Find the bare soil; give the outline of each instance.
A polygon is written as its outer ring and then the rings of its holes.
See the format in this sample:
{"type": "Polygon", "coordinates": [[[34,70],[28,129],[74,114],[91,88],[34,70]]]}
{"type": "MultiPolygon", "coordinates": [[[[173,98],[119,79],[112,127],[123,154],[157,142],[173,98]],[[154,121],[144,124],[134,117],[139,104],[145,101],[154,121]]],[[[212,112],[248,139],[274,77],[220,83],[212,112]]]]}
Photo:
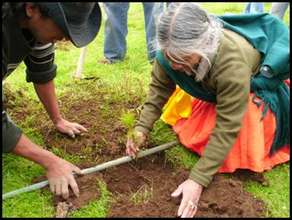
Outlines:
{"type": "MultiPolygon", "coordinates": [[[[57,196],[53,197],[53,203],[56,208],[56,217],[65,217],[70,212],[86,205],[90,202],[101,198],[97,180],[101,180],[105,182],[108,190],[112,193],[113,200],[108,211],[108,217],[175,217],[180,203],[180,199],[174,199],[170,195],[182,182],[188,178],[189,171],[184,169],[175,167],[166,160],[163,152],[155,155],[150,156],[99,172],[76,178],[80,189],[80,195],[77,199],[71,192],[69,199],[65,200],[57,196]]],[[[43,112],[33,112],[38,120],[36,127],[44,137],[46,149],[57,147],[62,149],[68,154],[79,156],[83,161],[77,165],[81,168],[91,167],[103,162],[125,156],[125,148],[127,129],[121,123],[119,119],[122,111],[131,108],[137,108],[140,102],[108,102],[106,94],[96,93],[93,97],[71,98],[74,96],[63,96],[59,100],[61,110],[68,120],[77,122],[89,129],[88,133],[73,139],[57,133],[55,129],[48,120],[48,116],[43,112]]],[[[243,189],[243,182],[247,180],[254,180],[263,184],[267,184],[262,175],[255,174],[245,171],[241,171],[234,174],[229,178],[219,174],[215,176],[211,184],[203,192],[199,202],[196,217],[263,217],[265,212],[265,205],[262,201],[255,198],[243,189]]],[[[23,114],[14,114],[13,118],[16,123],[23,121],[23,114]]],[[[7,107],[14,112],[20,112],[17,105],[8,104],[7,107]]],[[[45,177],[39,177],[32,182],[40,182],[45,177]]],[[[33,114],[28,109],[27,113],[33,114]]],[[[27,108],[27,105],[21,107],[27,108]]],[[[44,190],[48,190],[47,186],[44,190]]]]}
{"type": "MultiPolygon", "coordinates": [[[[150,156],[99,172],[90,174],[76,178],[80,189],[80,195],[77,199],[70,191],[70,197],[66,200],[58,196],[54,196],[53,201],[56,211],[56,217],[64,217],[64,213],[68,214],[70,211],[77,210],[92,201],[99,199],[100,193],[97,184],[97,180],[101,180],[105,182],[108,190],[112,193],[113,200],[111,204],[107,217],[176,217],[181,198],[172,198],[170,195],[182,182],[188,178],[189,171],[181,168],[174,168],[165,158],[163,153],[150,156]]],[[[255,198],[249,193],[244,190],[242,181],[237,177],[227,178],[221,174],[217,174],[211,184],[203,191],[198,206],[196,217],[264,217],[265,205],[261,200],[255,198]]],[[[93,164],[79,164],[79,167],[86,168],[94,165],[93,164]]]]}
{"type": "MultiPolygon", "coordinates": [[[[173,198],[169,195],[188,177],[188,171],[183,169],[174,169],[171,164],[165,161],[163,155],[157,155],[143,159],[135,164],[135,166],[129,165],[123,165],[112,170],[107,170],[104,177],[110,191],[114,193],[116,200],[111,207],[108,217],[117,217],[121,216],[132,217],[176,217],[178,208],[180,203],[180,198],[173,198]],[[140,203],[133,201],[133,194],[140,192],[142,198],[140,203]],[[148,197],[143,194],[143,190],[149,192],[150,196],[148,197]]],[[[221,175],[217,175],[209,187],[203,191],[198,207],[196,217],[259,217],[263,215],[264,205],[262,201],[253,198],[253,196],[243,190],[243,186],[241,181],[227,178],[221,175]]]]}

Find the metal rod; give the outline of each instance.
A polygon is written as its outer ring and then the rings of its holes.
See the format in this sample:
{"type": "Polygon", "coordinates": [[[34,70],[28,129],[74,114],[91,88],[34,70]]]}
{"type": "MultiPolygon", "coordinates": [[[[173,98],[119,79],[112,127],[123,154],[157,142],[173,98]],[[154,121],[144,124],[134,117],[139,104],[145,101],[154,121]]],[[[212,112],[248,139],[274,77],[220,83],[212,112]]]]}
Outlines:
{"type": "Polygon", "coordinates": [[[79,60],[78,60],[76,72],[73,77],[75,77],[77,79],[82,79],[82,75],[83,67],[85,59],[85,58],[87,47],[82,47],[80,53],[79,60]]]}
{"type": "MultiPolygon", "coordinates": [[[[128,162],[132,160],[133,160],[133,158],[129,156],[125,156],[120,158],[110,161],[104,163],[96,166],[94,167],[84,169],[80,172],[83,174],[88,174],[99,171],[128,162]]],[[[46,180],[23,188],[3,194],[2,197],[3,200],[7,198],[10,198],[21,193],[32,191],[42,188],[49,184],[48,180],[46,180]]],[[[176,144],[178,144],[178,141],[174,141],[167,143],[156,147],[145,150],[146,151],[141,151],[137,154],[137,158],[140,158],[157,152],[165,150],[176,144]]]]}

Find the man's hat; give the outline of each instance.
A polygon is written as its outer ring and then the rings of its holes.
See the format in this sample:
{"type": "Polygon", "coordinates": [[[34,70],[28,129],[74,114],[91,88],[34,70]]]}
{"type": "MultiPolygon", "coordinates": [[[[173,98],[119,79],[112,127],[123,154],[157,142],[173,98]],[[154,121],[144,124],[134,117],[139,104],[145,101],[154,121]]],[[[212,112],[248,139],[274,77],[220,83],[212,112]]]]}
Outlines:
{"type": "Polygon", "coordinates": [[[101,10],[98,3],[88,2],[57,2],[53,3],[45,2],[41,2],[37,4],[47,9],[47,13],[50,18],[61,28],[65,35],[69,37],[73,44],[77,47],[83,47],[93,41],[97,34],[100,28],[101,22],[101,10]]]}

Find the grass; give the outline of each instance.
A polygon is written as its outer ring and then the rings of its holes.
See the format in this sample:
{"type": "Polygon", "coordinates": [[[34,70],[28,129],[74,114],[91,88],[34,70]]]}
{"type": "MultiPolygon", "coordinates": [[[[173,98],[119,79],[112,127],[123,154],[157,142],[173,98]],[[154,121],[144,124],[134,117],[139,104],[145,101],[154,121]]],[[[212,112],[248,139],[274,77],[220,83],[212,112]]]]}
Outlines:
{"type": "Polygon", "coordinates": [[[153,199],[153,186],[143,185],[136,191],[136,192],[131,195],[130,200],[131,201],[135,204],[146,204],[152,197],[153,199]]]}
{"type": "MultiPolygon", "coordinates": [[[[56,91],[58,97],[68,94],[77,96],[81,98],[89,95],[92,89],[101,87],[106,88],[108,100],[117,100],[126,99],[130,100],[138,95],[141,99],[141,103],[145,99],[150,78],[151,66],[148,62],[147,57],[142,3],[131,3],[128,18],[129,33],[127,38],[128,50],[125,61],[112,65],[106,65],[96,62],[103,58],[104,26],[104,18],[99,35],[88,47],[83,71],[84,77],[98,77],[97,81],[77,81],[72,79],[81,49],[74,48],[71,44],[62,44],[56,51],[55,61],[58,66],[58,73],[55,79],[56,91]]],[[[289,175],[290,163],[278,166],[272,170],[265,173],[265,177],[269,180],[270,186],[265,187],[253,182],[245,182],[246,189],[265,201],[268,207],[267,217],[290,217],[289,188],[290,188],[289,175]]],[[[52,196],[50,192],[42,193],[39,190],[22,194],[3,201],[2,208],[3,217],[53,217],[55,213],[52,204],[52,196]]],[[[2,188],[4,193],[21,188],[31,184],[32,179],[44,174],[43,168],[28,160],[6,153],[2,158],[2,188]]],[[[34,123],[38,123],[38,119],[34,117],[33,112],[42,109],[32,85],[25,82],[25,67],[22,63],[5,82],[5,86],[9,86],[14,94],[22,90],[27,98],[32,113],[25,116],[19,125],[27,136],[40,146],[44,146],[44,140],[39,131],[33,128],[34,123]]],[[[102,193],[99,200],[93,202],[79,210],[72,212],[69,217],[105,217],[110,203],[111,196],[103,182],[96,182],[102,193]]],[[[180,166],[191,168],[199,158],[185,149],[180,144],[166,151],[168,159],[180,166]]],[[[227,13],[241,13],[244,8],[244,3],[228,3],[202,3],[203,7],[212,13],[220,15],[227,13]]],[[[174,140],[175,136],[169,127],[159,120],[151,133],[151,141],[154,146],[174,140]]],[[[74,163],[79,163],[79,156],[70,156],[58,148],[52,148],[54,153],[74,163]]],[[[132,199],[136,202],[147,199],[149,192],[143,190],[132,199]]],[[[132,119],[129,115],[121,113],[121,119],[126,124],[130,124],[132,119]]],[[[289,9],[284,18],[285,24],[290,25],[289,14],[289,9]]],[[[265,3],[265,11],[269,11],[271,3],[265,3]]],[[[15,101],[16,105],[24,101],[18,97],[15,101]]],[[[108,103],[103,109],[108,113],[110,109],[108,103]]],[[[83,149],[89,152],[90,149],[83,149]]]]}
{"type": "Polygon", "coordinates": [[[70,212],[68,217],[81,218],[90,217],[88,218],[96,217],[98,218],[106,216],[110,201],[111,201],[111,196],[110,192],[106,189],[106,185],[104,182],[97,180],[97,188],[98,186],[101,194],[100,198],[96,201],[94,201],[90,202],[87,206],[81,208],[77,211],[70,212]]]}
{"type": "Polygon", "coordinates": [[[135,115],[131,112],[123,112],[120,118],[122,124],[128,129],[130,129],[134,127],[135,121],[135,115]]]}
{"type": "Polygon", "coordinates": [[[290,217],[290,193],[289,195],[290,189],[290,163],[286,164],[280,165],[265,173],[265,178],[269,181],[269,186],[267,187],[254,182],[247,182],[245,187],[249,192],[253,193],[256,197],[264,200],[268,208],[266,215],[274,217],[290,217]]]}

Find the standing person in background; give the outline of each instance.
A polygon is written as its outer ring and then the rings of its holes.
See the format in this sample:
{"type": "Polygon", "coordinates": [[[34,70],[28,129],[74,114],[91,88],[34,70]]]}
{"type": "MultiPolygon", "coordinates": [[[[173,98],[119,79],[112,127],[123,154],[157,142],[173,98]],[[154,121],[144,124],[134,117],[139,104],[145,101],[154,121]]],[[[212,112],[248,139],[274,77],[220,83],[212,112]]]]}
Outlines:
{"type": "Polygon", "coordinates": [[[289,5],[289,2],[273,2],[271,8],[270,13],[273,15],[279,17],[282,21],[284,16],[284,15],[289,5]]]}
{"type": "MultiPolygon", "coordinates": [[[[69,40],[77,47],[81,47],[85,46],[94,40],[99,30],[101,21],[101,11],[98,3],[71,2],[61,3],[59,2],[11,3],[6,2],[2,4],[2,81],[12,73],[23,60],[26,66],[26,78],[27,82],[33,82],[35,90],[57,130],[72,137],[88,130],[77,123],[71,122],[64,119],[60,113],[53,80],[56,75],[57,66],[54,63],[54,43],[63,39],[69,40]]],[[[71,187],[75,195],[78,196],[79,190],[73,175],[73,172],[80,174],[81,170],[72,164],[60,158],[51,152],[44,149],[31,141],[14,123],[2,107],[2,152],[6,153],[10,152],[33,161],[45,168],[51,191],[66,198],[69,196],[69,186],[71,187]]],[[[4,96],[1,97],[3,102],[4,96]]]]}
{"type": "MultiPolygon", "coordinates": [[[[120,61],[122,61],[125,57],[127,49],[127,44],[126,39],[128,32],[128,18],[129,2],[116,2],[114,3],[104,2],[104,7],[107,18],[105,25],[105,31],[104,54],[104,59],[98,62],[106,64],[111,64],[120,61]]],[[[161,13],[162,7],[162,3],[147,2],[143,2],[144,17],[145,25],[146,38],[148,57],[149,62],[152,63],[155,57],[156,47],[156,22],[157,16],[161,13]]]]}
{"type": "Polygon", "coordinates": [[[261,2],[251,2],[247,3],[245,8],[244,13],[263,13],[264,11],[264,4],[261,2]]]}

